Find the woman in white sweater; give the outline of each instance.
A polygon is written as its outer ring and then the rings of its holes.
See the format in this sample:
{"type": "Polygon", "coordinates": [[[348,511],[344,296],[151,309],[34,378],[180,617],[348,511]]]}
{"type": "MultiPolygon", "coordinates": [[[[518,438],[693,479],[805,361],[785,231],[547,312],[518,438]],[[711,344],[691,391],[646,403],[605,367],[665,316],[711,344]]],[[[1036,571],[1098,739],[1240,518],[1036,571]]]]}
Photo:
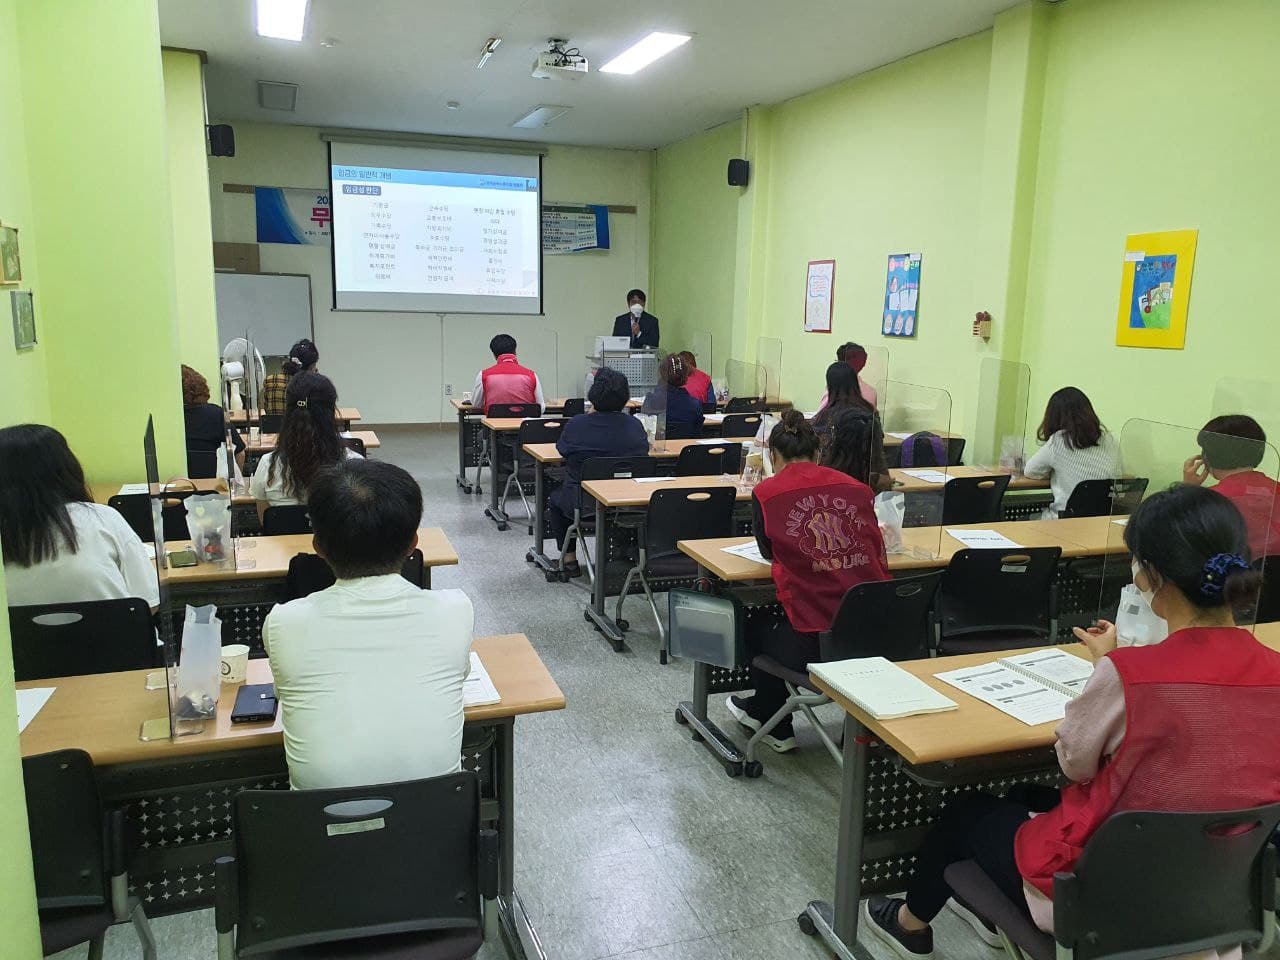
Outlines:
{"type": "Polygon", "coordinates": [[[1102,426],[1088,397],[1076,387],[1063,387],[1050,396],[1037,436],[1044,445],[1025,464],[1024,473],[1028,478],[1049,479],[1054,502],[1045,512],[1046,518],[1055,518],[1064,510],[1075,486],[1085,480],[1117,478],[1121,472],[1120,446],[1113,435],[1102,426]]]}

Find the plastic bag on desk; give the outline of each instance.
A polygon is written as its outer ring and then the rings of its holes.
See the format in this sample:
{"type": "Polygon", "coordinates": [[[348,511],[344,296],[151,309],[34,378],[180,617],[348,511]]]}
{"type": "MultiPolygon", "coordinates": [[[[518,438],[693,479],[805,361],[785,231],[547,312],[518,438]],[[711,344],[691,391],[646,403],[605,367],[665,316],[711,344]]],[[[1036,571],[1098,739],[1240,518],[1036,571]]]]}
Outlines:
{"type": "Polygon", "coordinates": [[[186,501],[188,531],[198,558],[201,562],[216,563],[230,559],[232,546],[231,529],[231,501],[228,495],[217,494],[201,494],[188,497],[186,501]]]}
{"type": "Polygon", "coordinates": [[[201,720],[215,716],[221,684],[221,623],[214,605],[195,607],[186,607],[177,677],[175,717],[180,720],[201,720]]]}
{"type": "Polygon", "coordinates": [[[903,552],[903,542],[902,533],[905,515],[905,495],[900,492],[882,492],[875,497],[874,506],[876,516],[888,554],[898,554],[903,552]]]}

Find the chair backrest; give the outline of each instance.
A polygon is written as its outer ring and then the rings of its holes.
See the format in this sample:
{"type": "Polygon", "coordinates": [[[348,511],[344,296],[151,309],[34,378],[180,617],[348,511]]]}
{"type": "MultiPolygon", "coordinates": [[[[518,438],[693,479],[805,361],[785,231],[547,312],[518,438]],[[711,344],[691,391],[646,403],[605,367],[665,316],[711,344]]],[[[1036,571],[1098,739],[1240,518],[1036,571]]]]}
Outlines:
{"type": "Polygon", "coordinates": [[[363,439],[358,437],[343,437],[342,439],[345,446],[358,454],[362,457],[367,457],[367,452],[366,445],[363,439]]]}
{"type": "Polygon", "coordinates": [[[1280,621],[1280,555],[1270,555],[1255,559],[1253,566],[1262,572],[1262,583],[1254,613],[1254,622],[1263,623],[1280,621]]]}
{"type": "Polygon", "coordinates": [[[1280,818],[1280,803],[1239,811],[1183,813],[1131,811],[1117,813],[1104,822],[1088,841],[1072,873],[1057,873],[1054,882],[1054,938],[1074,952],[1075,960],[1099,960],[1109,957],[1142,960],[1189,954],[1261,940],[1268,921],[1267,913],[1275,910],[1275,849],[1269,842],[1280,818]]]}
{"type": "MultiPolygon", "coordinates": [[[[292,557],[286,574],[285,589],[287,599],[299,599],[334,585],[336,578],[328,562],[316,554],[300,553],[292,557]]],[[[421,588],[425,587],[425,562],[423,552],[416,548],[405,560],[401,570],[401,577],[421,588]]]]}
{"type": "Polygon", "coordinates": [[[948,450],[941,437],[930,432],[922,431],[913,434],[902,441],[901,448],[900,463],[903,468],[944,466],[948,464],[948,450]]]}
{"type": "Polygon", "coordinates": [[[713,402],[702,402],[702,411],[704,415],[717,413],[718,408],[717,403],[713,402]]]}
{"type": "Polygon", "coordinates": [[[954,555],[943,575],[936,599],[943,638],[998,631],[1024,631],[1048,633],[1051,619],[1051,593],[1061,552],[1059,547],[1017,548],[1005,549],[964,549],[954,555]]]}
{"type": "Polygon", "coordinates": [[[538,403],[493,403],[486,406],[486,416],[495,419],[523,419],[540,417],[542,412],[538,403]]]}
{"type": "Polygon", "coordinates": [[[144,599],[129,598],[42,605],[9,606],[9,617],[15,676],[17,681],[107,673],[150,668],[160,664],[160,652],[149,606],[144,599]]]}
{"type": "Polygon", "coordinates": [[[278,435],[282,427],[284,418],[282,414],[265,414],[261,418],[260,423],[261,433],[268,434],[278,435]]]}
{"type": "Polygon", "coordinates": [[[580,476],[583,481],[657,476],[657,460],[647,455],[630,457],[595,457],[584,461],[580,476]]]}
{"type": "Polygon", "coordinates": [[[234,797],[233,832],[236,852],[234,886],[239,921],[236,932],[236,953],[259,953],[392,933],[477,929],[481,924],[479,787],[476,773],[463,772],[435,778],[361,787],[314,790],[247,790],[234,797]]]}
{"type": "Polygon", "coordinates": [[[943,524],[968,524],[1000,521],[1002,515],[1002,499],[1012,479],[1008,474],[983,477],[956,477],[948,481],[943,488],[943,524]]]}
{"type": "Polygon", "coordinates": [[[271,536],[312,533],[313,530],[307,507],[300,505],[270,506],[263,512],[261,533],[265,536],[271,536]]]}
{"type": "Polygon", "coordinates": [[[726,537],[733,536],[733,514],[735,509],[737,489],[731,485],[718,487],[659,489],[651,497],[644,527],[643,542],[650,559],[679,552],[676,546],[677,541],[726,537]]]}
{"type": "MultiPolygon", "coordinates": [[[[151,509],[151,497],[145,493],[114,495],[108,498],[107,504],[122,515],[130,527],[146,543],[154,542],[153,519],[151,509]]],[[[164,537],[166,541],[186,540],[191,537],[186,521],[186,508],[182,502],[166,503],[162,511],[164,537]]],[[[182,501],[189,495],[189,491],[176,491],[166,495],[167,499],[182,501]]]]}
{"type": "Polygon", "coordinates": [[[682,448],[676,463],[676,476],[715,476],[727,474],[737,475],[741,473],[742,445],[736,442],[727,442],[723,444],[693,444],[682,448]]]}
{"type": "Polygon", "coordinates": [[[70,749],[23,758],[22,767],[38,908],[51,909],[105,905],[109,899],[109,869],[104,833],[104,815],[92,758],[83,750],[70,749]]]}
{"type": "Polygon", "coordinates": [[[1082,481],[1076,484],[1061,514],[1061,518],[1130,515],[1141,502],[1149,483],[1148,478],[1122,478],[1118,479],[1098,479],[1082,481]]]}
{"type": "Polygon", "coordinates": [[[217,477],[217,461],[220,451],[202,450],[193,450],[187,449],[187,477],[194,479],[208,479],[217,477]]]}
{"type": "Polygon", "coordinates": [[[563,417],[568,418],[585,413],[585,398],[570,398],[565,400],[563,407],[563,417]]]}
{"type": "Polygon", "coordinates": [[[735,439],[754,438],[759,431],[762,419],[761,415],[757,413],[737,413],[733,414],[727,414],[724,418],[721,429],[721,436],[727,439],[735,439]]]}
{"type": "Polygon", "coordinates": [[[729,399],[725,407],[725,413],[730,414],[754,412],[759,412],[763,410],[764,402],[763,398],[759,397],[736,397],[729,399]]]}
{"type": "Polygon", "coordinates": [[[518,444],[552,443],[556,442],[562,434],[566,420],[561,418],[528,419],[521,423],[518,433],[518,444]]]}
{"type": "Polygon", "coordinates": [[[932,638],[932,609],[943,572],[937,571],[923,575],[855,585],[845,593],[830,630],[819,635],[821,660],[828,661],[877,656],[892,660],[924,659],[929,656],[932,638]]]}

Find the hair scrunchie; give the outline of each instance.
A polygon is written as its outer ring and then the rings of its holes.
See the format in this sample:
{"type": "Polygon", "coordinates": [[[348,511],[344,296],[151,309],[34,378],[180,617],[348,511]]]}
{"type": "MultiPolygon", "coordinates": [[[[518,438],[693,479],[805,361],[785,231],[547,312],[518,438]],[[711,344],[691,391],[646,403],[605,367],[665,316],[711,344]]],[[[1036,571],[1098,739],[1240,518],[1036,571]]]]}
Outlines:
{"type": "Polygon", "coordinates": [[[295,401],[296,407],[304,409],[308,408],[309,404],[309,400],[305,398],[295,401]]]}
{"type": "Polygon", "coordinates": [[[1251,569],[1250,564],[1242,557],[1237,554],[1227,553],[1219,553],[1207,560],[1204,566],[1200,590],[1205,597],[1215,598],[1221,596],[1227,580],[1233,571],[1247,571],[1251,569]]]}

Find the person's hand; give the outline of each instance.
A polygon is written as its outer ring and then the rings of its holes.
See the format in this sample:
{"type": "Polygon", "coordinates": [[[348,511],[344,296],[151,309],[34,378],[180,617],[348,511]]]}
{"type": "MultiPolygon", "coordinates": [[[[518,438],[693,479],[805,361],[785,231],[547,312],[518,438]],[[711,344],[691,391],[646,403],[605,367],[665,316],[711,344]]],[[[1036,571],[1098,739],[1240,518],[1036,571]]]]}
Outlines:
{"type": "Polygon", "coordinates": [[[1183,472],[1183,482],[1188,485],[1199,486],[1204,483],[1208,475],[1208,468],[1202,456],[1194,456],[1184,461],[1183,472]]]}
{"type": "Polygon", "coordinates": [[[1101,658],[1117,648],[1117,634],[1115,624],[1105,620],[1097,620],[1094,625],[1086,629],[1077,627],[1073,628],[1073,632],[1077,639],[1086,645],[1095,660],[1101,658]]]}

